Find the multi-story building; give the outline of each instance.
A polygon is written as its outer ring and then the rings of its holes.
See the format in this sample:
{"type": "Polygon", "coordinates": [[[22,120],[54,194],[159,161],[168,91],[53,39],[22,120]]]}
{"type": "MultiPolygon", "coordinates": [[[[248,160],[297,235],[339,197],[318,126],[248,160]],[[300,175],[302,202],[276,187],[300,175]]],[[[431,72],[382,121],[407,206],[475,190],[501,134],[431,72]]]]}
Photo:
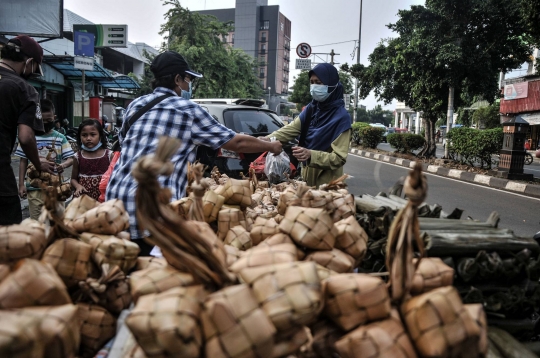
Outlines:
{"type": "Polygon", "coordinates": [[[258,62],[257,73],[261,87],[266,91],[267,95],[271,95],[275,98],[270,105],[277,101],[277,96],[288,94],[289,84],[291,25],[291,21],[280,12],[278,5],[268,6],[268,0],[236,0],[236,7],[231,9],[224,9],[197,11],[202,14],[215,16],[220,22],[234,22],[234,30],[224,40],[232,46],[242,49],[258,62]]]}

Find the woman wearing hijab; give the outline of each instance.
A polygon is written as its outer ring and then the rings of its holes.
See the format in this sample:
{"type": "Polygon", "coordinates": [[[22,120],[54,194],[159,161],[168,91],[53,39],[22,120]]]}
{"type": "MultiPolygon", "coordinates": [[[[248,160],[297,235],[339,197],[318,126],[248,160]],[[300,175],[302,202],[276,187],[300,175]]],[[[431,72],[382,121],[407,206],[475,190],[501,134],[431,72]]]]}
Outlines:
{"type": "Polygon", "coordinates": [[[310,83],[310,92],[313,99],[293,122],[267,136],[273,137],[282,142],[286,142],[298,138],[300,144],[293,148],[293,154],[302,164],[302,176],[309,186],[317,187],[343,175],[343,167],[346,162],[351,136],[351,117],[344,107],[343,92],[343,87],[339,80],[339,74],[335,67],[326,63],[316,65],[309,73],[310,83]]]}

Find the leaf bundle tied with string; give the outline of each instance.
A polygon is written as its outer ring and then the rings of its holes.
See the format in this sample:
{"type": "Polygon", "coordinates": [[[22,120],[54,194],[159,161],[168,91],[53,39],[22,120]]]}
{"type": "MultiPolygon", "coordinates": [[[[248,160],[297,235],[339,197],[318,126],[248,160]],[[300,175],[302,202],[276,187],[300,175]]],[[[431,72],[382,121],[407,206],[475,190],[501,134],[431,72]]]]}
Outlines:
{"type": "Polygon", "coordinates": [[[227,270],[226,261],[226,254],[222,243],[210,234],[213,233],[207,224],[203,222],[186,221],[171,209],[168,205],[171,197],[170,191],[161,187],[158,181],[158,176],[171,174],[173,170],[173,165],[169,160],[179,147],[181,143],[175,138],[161,137],[155,154],[146,156],[139,159],[134,168],[132,174],[139,184],[136,196],[137,218],[141,229],[146,229],[151,232],[153,243],[160,247],[169,264],[181,271],[192,273],[197,282],[221,287],[234,281],[234,276],[227,270]],[[209,230],[203,230],[203,225],[207,226],[209,230]]]}

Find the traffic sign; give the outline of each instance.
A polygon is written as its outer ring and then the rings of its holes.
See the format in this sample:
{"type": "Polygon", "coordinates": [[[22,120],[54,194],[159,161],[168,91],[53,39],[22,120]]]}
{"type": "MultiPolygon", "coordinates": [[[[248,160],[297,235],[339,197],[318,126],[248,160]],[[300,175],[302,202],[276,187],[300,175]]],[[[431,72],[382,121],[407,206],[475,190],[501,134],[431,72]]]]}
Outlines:
{"type": "Polygon", "coordinates": [[[74,31],[74,52],[75,56],[94,57],[94,45],[95,37],[93,33],[74,31]]]}
{"type": "Polygon", "coordinates": [[[297,55],[301,58],[306,58],[310,56],[312,51],[311,47],[309,44],[305,43],[301,43],[297,46],[296,51],[297,55]]]}
{"type": "Polygon", "coordinates": [[[73,31],[77,31],[91,33],[95,35],[95,47],[127,47],[128,43],[128,30],[127,25],[115,25],[93,24],[73,24],[73,31]]]}
{"type": "Polygon", "coordinates": [[[295,69],[300,70],[311,70],[311,59],[296,59],[296,64],[295,69]]]}
{"type": "Polygon", "coordinates": [[[80,69],[83,70],[87,70],[91,71],[94,70],[94,59],[93,57],[89,57],[75,56],[74,59],[74,68],[80,69]]]}

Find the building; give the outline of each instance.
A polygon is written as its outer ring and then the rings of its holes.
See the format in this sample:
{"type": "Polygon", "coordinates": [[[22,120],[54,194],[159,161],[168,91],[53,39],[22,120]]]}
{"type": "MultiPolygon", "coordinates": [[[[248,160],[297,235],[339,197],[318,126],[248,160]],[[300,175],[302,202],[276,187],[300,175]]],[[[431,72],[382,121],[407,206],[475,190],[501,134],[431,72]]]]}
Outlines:
{"type": "Polygon", "coordinates": [[[289,88],[290,55],[291,21],[280,12],[278,5],[268,6],[268,0],[236,0],[236,7],[231,9],[224,9],[196,11],[201,14],[214,16],[220,21],[234,23],[234,32],[231,32],[225,40],[229,45],[242,49],[258,62],[257,74],[261,86],[266,92],[266,96],[272,96],[269,105],[271,109],[280,105],[278,96],[287,96],[289,88]]]}
{"type": "MultiPolygon", "coordinates": [[[[158,51],[143,43],[128,43],[128,47],[124,48],[110,47],[96,48],[94,56],[95,62],[93,71],[85,71],[85,86],[84,117],[101,118],[104,113],[113,121],[116,114],[116,107],[127,107],[140,87],[132,78],[126,75],[131,73],[140,77],[144,74],[144,65],[150,61],[144,56],[144,50],[156,56],[158,51]]],[[[44,49],[43,70],[45,76],[29,82],[38,90],[40,97],[49,99],[54,103],[58,119],[67,118],[72,126],[78,126],[82,119],[83,110],[82,91],[82,71],[74,67],[74,57],[73,24],[94,24],[88,20],[64,8],[63,13],[63,31],[62,38],[45,39],[35,37],[44,49]]]]}

